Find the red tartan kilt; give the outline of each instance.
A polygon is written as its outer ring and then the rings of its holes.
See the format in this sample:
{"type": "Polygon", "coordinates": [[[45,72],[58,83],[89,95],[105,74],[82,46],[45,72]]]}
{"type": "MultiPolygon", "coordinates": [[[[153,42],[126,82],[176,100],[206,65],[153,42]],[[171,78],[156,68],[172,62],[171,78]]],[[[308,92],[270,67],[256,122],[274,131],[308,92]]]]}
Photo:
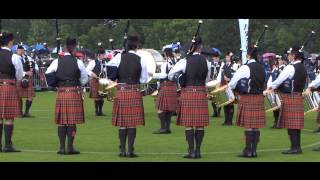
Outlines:
{"type": "Polygon", "coordinates": [[[280,96],[281,96],[282,104],[280,111],[280,116],[279,120],[278,127],[282,128],[293,129],[303,129],[304,127],[304,99],[301,93],[293,93],[289,94],[281,93],[280,96]]]}
{"type": "MultiPolygon", "coordinates": [[[[20,108],[20,102],[19,100],[18,93],[16,85],[0,85],[0,119],[13,119],[16,117],[22,116],[21,115],[20,108]]],[[[15,80],[3,79],[5,80],[0,80],[0,82],[16,83],[16,81],[15,80]]]]}
{"type": "Polygon", "coordinates": [[[178,97],[177,93],[176,86],[175,82],[168,81],[161,83],[161,84],[159,92],[156,103],[157,105],[157,109],[164,111],[172,111],[170,112],[176,111],[178,104],[178,97]]]}
{"type": "Polygon", "coordinates": [[[89,82],[90,90],[89,98],[102,98],[101,95],[100,97],[98,93],[99,89],[99,80],[95,78],[91,78],[89,82]]]}
{"type": "Polygon", "coordinates": [[[35,97],[35,94],[33,84],[33,77],[29,77],[29,84],[28,88],[22,88],[21,85],[21,81],[17,81],[17,87],[20,99],[21,98],[28,98],[35,97]]]}
{"type": "Polygon", "coordinates": [[[264,128],[266,124],[265,118],[264,97],[263,95],[240,95],[239,98],[238,102],[237,121],[237,125],[239,126],[247,129],[252,128],[264,128]]]}
{"type": "Polygon", "coordinates": [[[141,125],[145,125],[144,114],[143,102],[143,98],[142,94],[139,89],[139,85],[118,85],[113,105],[112,118],[112,126],[131,127],[141,125]],[[121,91],[121,87],[128,88],[126,89],[122,89],[121,91]]]}
{"type": "Polygon", "coordinates": [[[184,88],[182,88],[180,98],[177,120],[177,125],[179,126],[192,127],[197,126],[201,127],[210,125],[209,124],[209,119],[208,104],[206,91],[204,86],[188,86],[184,88]]]}
{"type": "Polygon", "coordinates": [[[84,116],[84,112],[82,94],[81,88],[77,87],[59,87],[57,96],[56,100],[55,115],[55,123],[61,125],[66,125],[81,124],[85,122],[84,116]],[[66,91],[67,89],[71,91],[67,92],[66,91]]]}

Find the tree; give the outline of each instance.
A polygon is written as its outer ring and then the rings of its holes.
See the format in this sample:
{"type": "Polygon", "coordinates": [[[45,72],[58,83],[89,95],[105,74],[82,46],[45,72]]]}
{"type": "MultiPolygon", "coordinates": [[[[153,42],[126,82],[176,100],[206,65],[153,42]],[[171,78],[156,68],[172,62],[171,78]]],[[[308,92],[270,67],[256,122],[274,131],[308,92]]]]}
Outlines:
{"type": "Polygon", "coordinates": [[[54,27],[50,25],[47,21],[48,20],[41,19],[38,19],[34,20],[30,20],[31,24],[28,36],[28,43],[31,44],[47,42],[52,45],[55,41],[55,36],[54,27]]]}

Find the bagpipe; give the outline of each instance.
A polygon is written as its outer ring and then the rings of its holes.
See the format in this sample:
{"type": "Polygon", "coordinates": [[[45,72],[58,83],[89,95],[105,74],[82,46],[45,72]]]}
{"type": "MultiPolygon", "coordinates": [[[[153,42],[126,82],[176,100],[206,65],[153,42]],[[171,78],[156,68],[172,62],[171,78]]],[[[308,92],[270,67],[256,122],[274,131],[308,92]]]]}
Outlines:
{"type": "MultiPolygon", "coordinates": [[[[198,26],[196,31],[192,39],[190,48],[189,49],[186,56],[186,60],[193,54],[196,49],[196,39],[199,35],[201,26],[203,22],[204,21],[200,20],[198,22],[198,26]]],[[[183,86],[184,88],[186,81],[186,77],[184,72],[183,71],[179,71],[174,75],[173,80],[176,82],[177,86],[177,90],[180,91],[183,86]]]]}
{"type": "MultiPolygon", "coordinates": [[[[56,76],[56,72],[52,72],[52,73],[45,74],[45,78],[48,86],[51,87],[57,87],[58,81],[58,80],[56,76]]],[[[59,59],[59,55],[61,40],[59,33],[59,26],[58,19],[55,19],[56,36],[57,48],[57,56],[59,59]]]]}

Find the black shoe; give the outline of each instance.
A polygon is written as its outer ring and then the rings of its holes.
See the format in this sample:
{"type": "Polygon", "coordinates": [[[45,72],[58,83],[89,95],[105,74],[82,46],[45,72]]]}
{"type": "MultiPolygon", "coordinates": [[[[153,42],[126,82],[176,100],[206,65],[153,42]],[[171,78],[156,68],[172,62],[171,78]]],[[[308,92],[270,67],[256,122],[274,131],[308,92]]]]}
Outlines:
{"type": "Polygon", "coordinates": [[[320,151],[320,147],[312,149],[314,151],[320,151]]]}
{"type": "Polygon", "coordinates": [[[290,149],[286,151],[283,151],[282,154],[302,154],[302,152],[301,148],[296,148],[298,149],[290,149]]]}
{"type": "Polygon", "coordinates": [[[12,152],[21,152],[21,150],[18,150],[12,147],[5,147],[3,150],[3,152],[9,153],[12,152]]]}
{"type": "Polygon", "coordinates": [[[66,153],[64,148],[60,148],[58,152],[56,153],[58,154],[63,155],[67,154],[66,153]]]}
{"type": "Polygon", "coordinates": [[[320,128],[319,128],[315,130],[314,129],[313,133],[320,133],[320,128]]]}
{"type": "Polygon", "coordinates": [[[77,150],[73,148],[70,149],[69,148],[65,154],[71,155],[80,154],[80,151],[77,150]]]}
{"type": "Polygon", "coordinates": [[[28,113],[24,113],[22,116],[23,117],[25,117],[28,118],[32,116],[28,113]]]}
{"type": "Polygon", "coordinates": [[[170,131],[162,130],[160,129],[155,131],[154,130],[153,134],[167,134],[172,133],[170,131]]]}
{"type": "Polygon", "coordinates": [[[232,122],[231,124],[229,123],[224,123],[221,125],[226,126],[232,126],[232,122]]]}
{"type": "Polygon", "coordinates": [[[126,152],[120,152],[118,156],[121,157],[126,157],[126,152]]]}
{"type": "Polygon", "coordinates": [[[185,155],[184,154],[183,158],[192,159],[196,158],[195,157],[195,153],[189,153],[185,155]]]}
{"type": "Polygon", "coordinates": [[[201,156],[200,149],[196,149],[195,154],[195,158],[197,159],[201,158],[201,156]]]}
{"type": "Polygon", "coordinates": [[[255,151],[252,152],[252,157],[257,157],[257,152],[255,151]]]}
{"type": "Polygon", "coordinates": [[[133,152],[128,152],[126,156],[127,157],[131,158],[140,157],[138,155],[133,152]]]}
{"type": "Polygon", "coordinates": [[[243,157],[250,158],[257,157],[255,153],[255,156],[254,153],[248,150],[243,150],[243,152],[237,156],[239,157],[243,157]]]}

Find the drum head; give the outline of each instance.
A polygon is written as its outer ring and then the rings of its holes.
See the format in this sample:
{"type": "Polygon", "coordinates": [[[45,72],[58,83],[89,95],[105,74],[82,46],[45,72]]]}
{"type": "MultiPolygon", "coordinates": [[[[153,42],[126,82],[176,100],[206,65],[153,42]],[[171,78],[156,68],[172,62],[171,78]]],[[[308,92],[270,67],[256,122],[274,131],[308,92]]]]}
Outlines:
{"type": "MultiPolygon", "coordinates": [[[[156,70],[156,63],[157,55],[154,53],[149,52],[152,50],[148,49],[139,49],[137,52],[139,55],[147,60],[147,70],[149,74],[155,74],[156,70]]],[[[153,77],[149,77],[148,82],[150,82],[152,78],[153,77]]]]}
{"type": "Polygon", "coordinates": [[[219,82],[218,80],[213,80],[208,82],[207,82],[206,86],[209,88],[211,88],[216,86],[220,83],[219,82]]]}

